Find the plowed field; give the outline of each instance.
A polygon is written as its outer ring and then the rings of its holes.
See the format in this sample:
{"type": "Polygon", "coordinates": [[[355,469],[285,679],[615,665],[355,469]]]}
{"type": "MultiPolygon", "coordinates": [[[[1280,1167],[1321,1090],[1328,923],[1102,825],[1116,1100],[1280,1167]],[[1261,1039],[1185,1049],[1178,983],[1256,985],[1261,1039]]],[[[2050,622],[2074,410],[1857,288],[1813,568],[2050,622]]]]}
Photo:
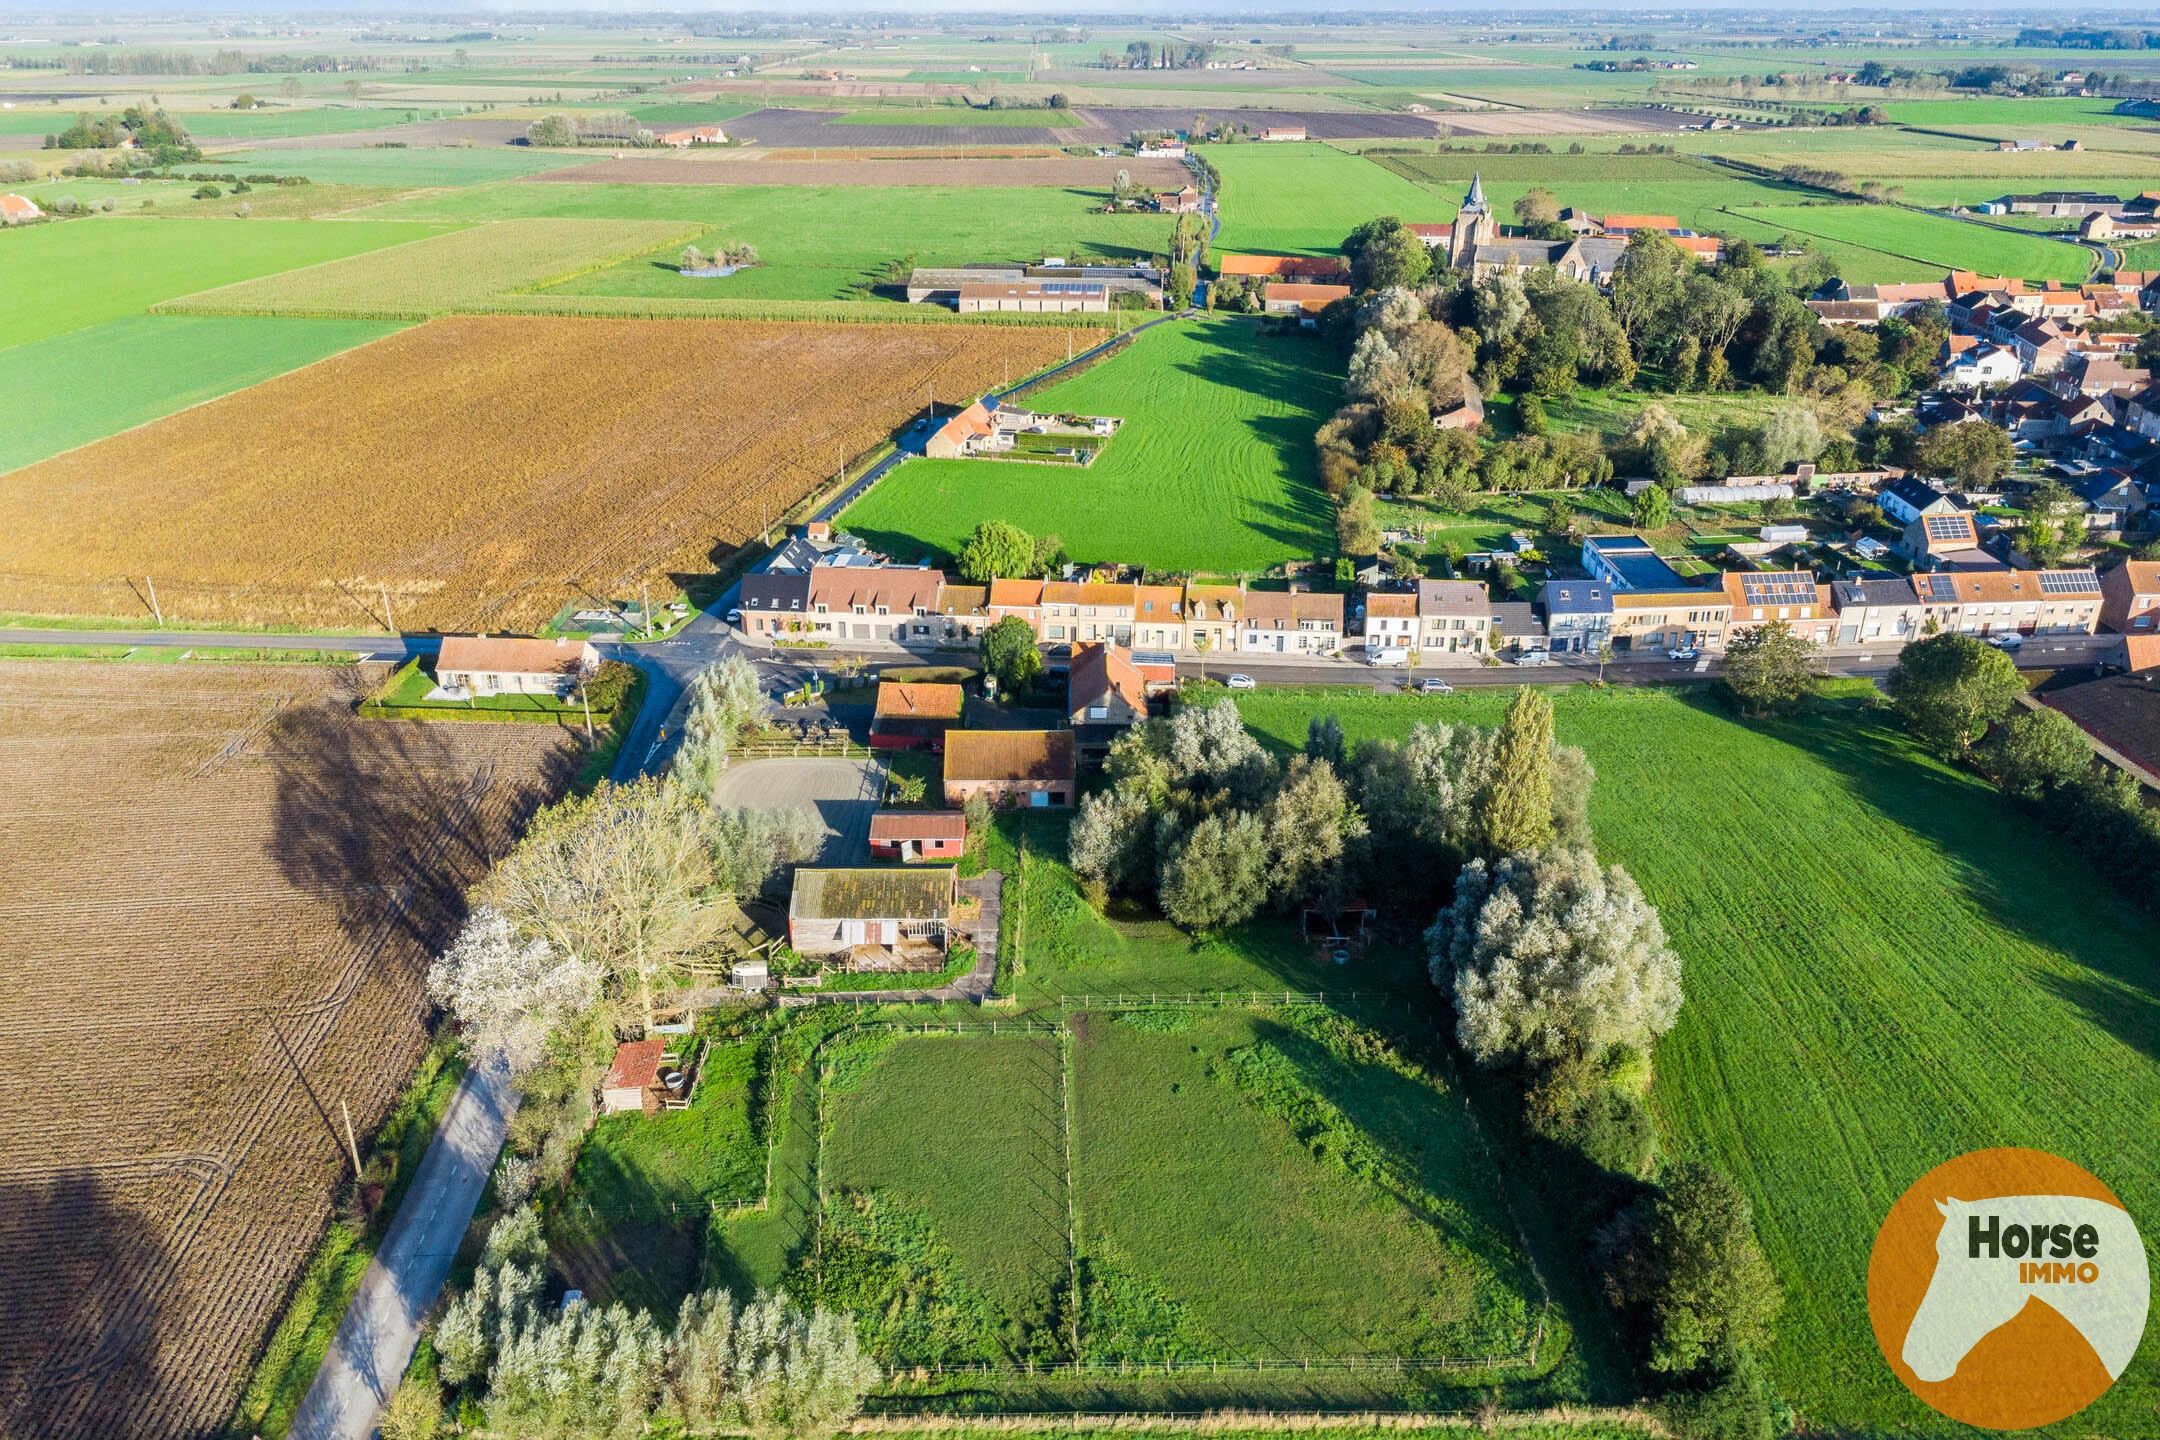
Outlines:
{"type": "Polygon", "coordinates": [[[0,478],[0,611],[146,617],[150,579],[167,620],[369,628],[381,625],[384,588],[400,628],[505,629],[539,626],[567,600],[631,595],[639,581],[702,572],[936,397],[947,405],[1066,356],[1067,332],[1021,327],[834,325],[466,317],[440,320],[0,478]]]}
{"type": "Polygon", "coordinates": [[[333,1121],[344,1101],[363,1137],[392,1102],[423,1045],[421,971],[458,922],[461,890],[568,771],[576,741],[550,727],[410,725],[354,719],[350,701],[367,672],[302,666],[144,666],[62,661],[0,663],[0,989],[0,1161],[0,1433],[16,1440],[63,1436],[190,1437],[213,1432],[229,1413],[246,1368],[324,1222],[343,1172],[333,1121]]]}

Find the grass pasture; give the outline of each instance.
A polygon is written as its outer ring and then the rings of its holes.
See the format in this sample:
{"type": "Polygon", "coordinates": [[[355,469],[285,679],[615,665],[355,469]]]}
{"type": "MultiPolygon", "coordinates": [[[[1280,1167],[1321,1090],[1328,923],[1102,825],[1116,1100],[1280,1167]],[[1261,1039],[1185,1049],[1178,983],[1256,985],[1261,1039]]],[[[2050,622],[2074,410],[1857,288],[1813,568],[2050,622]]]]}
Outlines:
{"type": "Polygon", "coordinates": [[[914,460],[903,465],[844,514],[846,526],[895,556],[953,555],[980,520],[998,518],[1062,540],[1073,559],[1217,573],[1252,571],[1332,552],[1331,514],[1314,472],[1310,436],[1338,401],[1332,356],[1310,339],[1267,337],[1252,320],[1218,317],[1161,325],[1080,375],[1025,396],[1022,403],[1043,410],[1121,416],[1126,421],[1114,443],[1084,472],[987,460],[914,460]]]}
{"type": "Polygon", "coordinates": [[[423,187],[460,187],[508,179],[580,163],[576,154],[509,146],[475,147],[393,145],[363,147],[285,148],[217,153],[206,168],[307,177],[312,183],[404,188],[423,187]]]}
{"type": "MultiPolygon", "coordinates": [[[[2034,280],[2081,282],[2091,269],[2091,253],[2073,244],[1905,209],[1863,205],[1744,207],[1732,213],[1770,231],[1865,248],[1935,271],[1962,268],[1986,274],[2008,274],[2034,280]]],[[[1848,279],[1876,278],[1848,274],[1848,279]]]]}
{"type": "MultiPolygon", "coordinates": [[[[1734,1175],[1753,1197],[1761,1237],[1788,1295],[1771,1364],[1776,1383],[1805,1416],[1836,1428],[1925,1431],[1936,1422],[1883,1368],[1869,1332],[1864,1293],[1865,1260],[1886,1207],[1919,1173],[1960,1152],[1991,1145],[2036,1145],[2095,1169],[2137,1214],[2160,1205],[2160,1137],[2127,1120],[2160,1110],[2160,1009],[2151,962],[2150,921],[2006,799],[1921,753],[1862,687],[1845,687],[1796,720],[1743,725],[1707,696],[1637,688],[1555,691],[1558,739],[1584,747],[1598,774],[1591,810],[1603,855],[1630,866],[1686,963],[1687,1008],[1659,1051],[1655,1101],[1671,1152],[1706,1156],[1734,1175]]],[[[1352,740],[1403,733],[1418,718],[1496,723],[1510,695],[1499,690],[1438,698],[1326,692],[1265,691],[1240,700],[1249,724],[1284,746],[1300,745],[1310,716],[1334,712],[1352,740]]],[[[2152,1414],[2160,1373],[2135,1367],[2078,1422],[2080,1433],[2128,1433],[2152,1414]]]]}
{"type": "Polygon", "coordinates": [[[38,225],[0,236],[0,265],[8,279],[0,288],[0,349],[139,313],[147,307],[194,291],[306,267],[441,234],[444,227],[417,223],[328,223],[303,221],[117,218],[92,222],[38,225]]]}
{"type": "Polygon", "coordinates": [[[1267,143],[1205,146],[1201,151],[1221,176],[1222,231],[1216,245],[1223,250],[1271,253],[1335,253],[1352,228],[1376,216],[1392,214],[1412,223],[1451,221],[1461,197],[1430,192],[1371,160],[1320,144],[1267,143]]]}
{"type": "MultiPolygon", "coordinates": [[[[672,220],[691,224],[683,237],[709,249],[731,241],[757,245],[762,263],[725,279],[685,279],[673,266],[676,246],[639,253],[552,287],[550,294],[705,299],[823,300],[856,298],[894,262],[909,257],[923,265],[1034,261],[1049,253],[1130,260],[1159,254],[1168,246],[1170,225],[1165,216],[1097,214],[1108,190],[1044,186],[642,185],[533,182],[497,185],[417,197],[379,208],[370,214],[469,220],[534,219],[672,220]]],[[[717,179],[727,162],[713,162],[717,179]]]]}
{"type": "Polygon", "coordinates": [[[347,316],[392,319],[420,319],[484,305],[502,296],[533,290],[613,263],[623,256],[679,243],[695,232],[690,226],[662,221],[626,220],[608,221],[512,220],[431,237],[405,247],[201,292],[160,307],[166,314],[347,316]]]}
{"type": "Polygon", "coordinates": [[[127,317],[0,351],[0,413],[14,417],[0,433],[0,471],[10,470],[241,389],[391,333],[395,325],[372,321],[156,316],[127,317]]]}

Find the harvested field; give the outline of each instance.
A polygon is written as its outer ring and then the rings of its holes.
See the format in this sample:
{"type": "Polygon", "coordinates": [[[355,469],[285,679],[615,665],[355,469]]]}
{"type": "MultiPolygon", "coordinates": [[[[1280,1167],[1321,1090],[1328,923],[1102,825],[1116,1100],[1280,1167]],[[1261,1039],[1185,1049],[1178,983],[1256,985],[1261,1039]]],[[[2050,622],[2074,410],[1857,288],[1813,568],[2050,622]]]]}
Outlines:
{"type": "Polygon", "coordinates": [[[435,237],[378,255],[368,255],[196,293],[157,308],[168,313],[342,316],[382,319],[421,319],[567,280],[626,258],[685,241],[700,233],[697,225],[673,221],[518,219],[435,237]]]}
{"type": "Polygon", "coordinates": [[[769,107],[738,118],[725,126],[731,138],[761,145],[813,146],[822,147],[987,145],[1096,138],[1093,130],[1079,131],[1057,128],[1058,122],[1070,122],[1070,113],[1041,112],[1045,120],[1039,125],[996,123],[973,124],[841,123],[850,112],[769,107]]]}
{"type": "Polygon", "coordinates": [[[1191,180],[1191,172],[1176,161],[1117,158],[864,159],[852,153],[845,159],[749,157],[738,151],[709,158],[637,157],[599,161],[534,177],[535,181],[699,185],[1085,187],[1109,189],[1122,169],[1138,184],[1174,188],[1191,180]]]}
{"type": "Polygon", "coordinates": [[[1562,110],[1484,110],[1471,113],[1450,111],[1437,125],[1441,134],[1506,136],[1591,135],[1678,132],[1700,122],[1698,117],[1678,112],[1642,107],[1572,111],[1562,110]]]}
{"type": "Polygon", "coordinates": [[[0,918],[0,1074],[13,1094],[42,1100],[0,1109],[0,1264],[11,1298],[0,1310],[0,1432],[19,1440],[64,1436],[189,1437],[217,1433],[294,1275],[321,1231],[345,1166],[328,1115],[344,1100],[363,1138],[391,1105],[423,1047],[422,966],[456,927],[463,889],[570,770],[576,743],[568,732],[536,726],[409,726],[353,719],[350,703],[371,675],[346,667],[129,665],[52,661],[0,663],[0,918]]]}
{"type": "Polygon", "coordinates": [[[838,325],[469,317],[434,322],[0,478],[0,611],[145,617],[136,586],[152,577],[167,620],[376,628],[384,586],[403,628],[512,629],[540,625],[568,599],[633,593],[639,580],[706,571],[853,457],[880,443],[934,392],[946,402],[1065,357],[1068,331],[1021,327],[838,325]]]}
{"type": "MultiPolygon", "coordinates": [[[[1400,138],[1431,139],[1438,131],[1432,117],[1367,111],[1341,113],[1315,110],[1239,109],[1224,117],[1255,133],[1269,127],[1305,127],[1312,140],[1400,138]]],[[[1107,134],[1119,140],[1136,130],[1181,129],[1192,125],[1193,110],[1167,107],[1090,107],[1087,111],[1107,134]]]]}

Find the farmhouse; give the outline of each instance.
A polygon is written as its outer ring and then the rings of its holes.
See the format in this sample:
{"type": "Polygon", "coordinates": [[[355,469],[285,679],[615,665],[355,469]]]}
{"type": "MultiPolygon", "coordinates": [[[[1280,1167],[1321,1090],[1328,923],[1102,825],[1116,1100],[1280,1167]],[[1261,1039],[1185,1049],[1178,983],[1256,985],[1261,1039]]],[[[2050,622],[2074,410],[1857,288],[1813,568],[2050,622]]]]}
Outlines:
{"type": "Polygon", "coordinates": [[[957,871],[951,866],[928,868],[798,868],[794,875],[788,915],[789,944],[798,954],[819,960],[845,956],[849,970],[892,970],[934,968],[947,945],[949,916],[957,893],[957,871]]]}
{"type": "Polygon", "coordinates": [[[17,224],[42,218],[44,213],[36,203],[18,193],[0,194],[0,224],[17,224]]]}
{"type": "Polygon", "coordinates": [[[1349,298],[1351,287],[1341,284],[1282,282],[1271,282],[1262,291],[1262,307],[1265,314],[1316,316],[1336,301],[1349,298]]]}
{"type": "Polygon", "coordinates": [[[1200,210],[1200,194],[1195,187],[1188,185],[1174,192],[1158,192],[1153,197],[1153,204],[1159,212],[1176,214],[1195,213],[1200,210]]]}
{"type": "Polygon", "coordinates": [[[2145,635],[2160,630],[2160,561],[2130,560],[2107,572],[2100,581],[2103,600],[2101,619],[2108,629],[2122,634],[2145,635]]]}
{"type": "Polygon", "coordinates": [[[599,666],[598,653],[590,643],[558,639],[532,639],[482,636],[448,636],[442,641],[435,668],[437,685],[473,695],[522,694],[568,695],[599,666]]]}
{"type": "Polygon", "coordinates": [[[946,803],[963,803],[979,793],[996,805],[1017,804],[1035,808],[1071,806],[1075,797],[1076,767],[1075,738],[1071,731],[955,731],[948,733],[943,771],[946,803]]]}
{"type": "Polygon", "coordinates": [[[1043,281],[1015,283],[973,283],[960,286],[956,302],[959,313],[1104,313],[1109,309],[1108,290],[1104,283],[1093,281],[1043,281]]]}
{"type": "Polygon", "coordinates": [[[1010,447],[1009,432],[1000,445],[1000,428],[992,421],[990,412],[982,401],[976,401],[946,420],[925,442],[925,455],[929,458],[962,458],[1010,447]]]}
{"type": "Polygon", "coordinates": [[[942,750],[947,731],[960,722],[965,702],[965,691],[959,684],[880,682],[878,686],[869,743],[873,750],[928,750],[934,753],[942,750]]]}
{"type": "Polygon", "coordinates": [[[912,863],[926,861],[959,859],[965,851],[966,827],[964,815],[958,811],[914,811],[880,810],[872,818],[868,834],[868,851],[874,859],[912,863]]]}
{"type": "Polygon", "coordinates": [[[702,125],[662,132],[655,137],[662,145],[677,148],[688,148],[695,145],[725,144],[728,138],[720,125],[702,125]]]}

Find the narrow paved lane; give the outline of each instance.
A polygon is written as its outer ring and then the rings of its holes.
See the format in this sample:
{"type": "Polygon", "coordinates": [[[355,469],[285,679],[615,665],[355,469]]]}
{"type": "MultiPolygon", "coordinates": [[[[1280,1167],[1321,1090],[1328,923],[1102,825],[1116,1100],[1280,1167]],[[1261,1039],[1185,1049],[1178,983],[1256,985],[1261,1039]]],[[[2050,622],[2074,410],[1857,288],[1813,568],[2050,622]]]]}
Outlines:
{"type": "Polygon", "coordinates": [[[289,1433],[293,1440],[369,1440],[380,1408],[402,1378],[426,1315],[434,1306],[500,1149],[517,1100],[500,1059],[468,1070],[343,1320],[289,1433]]]}

